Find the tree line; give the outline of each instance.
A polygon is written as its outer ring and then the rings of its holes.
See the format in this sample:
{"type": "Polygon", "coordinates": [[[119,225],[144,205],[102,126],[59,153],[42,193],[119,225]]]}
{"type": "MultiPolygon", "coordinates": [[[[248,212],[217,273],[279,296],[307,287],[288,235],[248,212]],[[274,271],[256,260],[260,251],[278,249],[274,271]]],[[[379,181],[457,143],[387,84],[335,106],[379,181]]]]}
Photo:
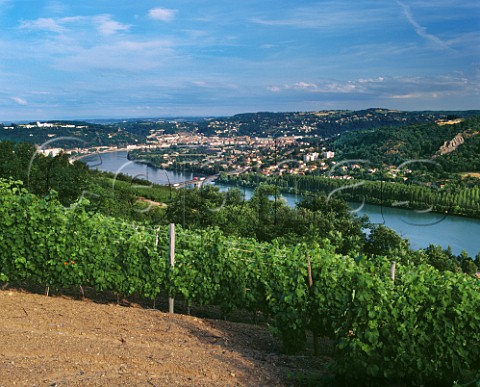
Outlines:
{"type": "Polygon", "coordinates": [[[233,176],[221,175],[219,181],[224,183],[255,188],[262,183],[266,183],[274,185],[284,192],[300,193],[313,192],[319,192],[349,201],[360,202],[365,202],[373,204],[391,206],[400,206],[404,208],[425,210],[430,208],[434,212],[461,215],[472,217],[480,217],[480,187],[476,183],[478,179],[446,183],[439,186],[433,185],[401,183],[384,181],[346,180],[310,175],[289,175],[269,177],[258,174],[245,174],[240,176],[233,176]]]}

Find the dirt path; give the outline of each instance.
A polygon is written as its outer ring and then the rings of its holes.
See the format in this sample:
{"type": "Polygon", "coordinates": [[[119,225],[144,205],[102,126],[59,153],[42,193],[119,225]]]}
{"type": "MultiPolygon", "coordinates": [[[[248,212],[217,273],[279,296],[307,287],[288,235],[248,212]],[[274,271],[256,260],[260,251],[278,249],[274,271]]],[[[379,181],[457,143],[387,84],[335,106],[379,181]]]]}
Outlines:
{"type": "Polygon", "coordinates": [[[139,385],[146,386],[187,385],[191,386],[236,385],[249,386],[289,384],[285,376],[292,372],[291,358],[271,353],[275,343],[266,328],[253,325],[203,319],[180,315],[170,315],[154,310],[130,308],[107,304],[97,304],[91,301],[77,301],[60,297],[49,297],[15,291],[0,291],[0,385],[45,386],[139,385]]]}

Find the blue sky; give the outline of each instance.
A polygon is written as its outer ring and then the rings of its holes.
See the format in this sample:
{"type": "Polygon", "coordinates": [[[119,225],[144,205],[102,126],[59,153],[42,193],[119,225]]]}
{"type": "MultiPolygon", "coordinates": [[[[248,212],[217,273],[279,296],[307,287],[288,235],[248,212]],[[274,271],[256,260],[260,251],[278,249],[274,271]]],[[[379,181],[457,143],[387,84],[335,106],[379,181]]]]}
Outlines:
{"type": "Polygon", "coordinates": [[[480,2],[476,0],[430,0],[322,1],[248,0],[235,1],[187,0],[165,1],[141,0],[0,0],[0,50],[0,121],[14,120],[119,117],[208,116],[261,111],[304,111],[381,107],[404,110],[480,109],[480,2]]]}

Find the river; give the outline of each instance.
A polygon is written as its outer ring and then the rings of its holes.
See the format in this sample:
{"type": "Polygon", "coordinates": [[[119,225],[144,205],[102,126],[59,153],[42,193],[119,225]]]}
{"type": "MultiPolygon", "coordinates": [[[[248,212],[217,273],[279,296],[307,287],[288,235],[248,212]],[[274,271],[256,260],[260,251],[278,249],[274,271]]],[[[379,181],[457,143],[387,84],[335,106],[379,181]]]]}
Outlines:
{"type": "MultiPolygon", "coordinates": [[[[352,209],[359,215],[368,215],[372,223],[383,224],[393,229],[403,237],[408,239],[412,247],[416,249],[427,247],[431,243],[446,248],[450,246],[455,254],[459,254],[464,249],[473,258],[480,250],[480,220],[450,215],[446,216],[441,214],[416,212],[416,211],[366,204],[362,206],[356,203],[351,203],[352,209]]],[[[91,168],[116,173],[122,173],[159,184],[173,184],[193,179],[194,173],[187,173],[168,171],[127,160],[127,151],[119,151],[88,156],[81,159],[91,168]]],[[[282,195],[289,205],[293,206],[301,197],[291,194],[282,195]]],[[[245,198],[249,199],[252,193],[252,189],[245,189],[245,198]]],[[[228,190],[229,186],[219,185],[222,191],[228,190]]]]}

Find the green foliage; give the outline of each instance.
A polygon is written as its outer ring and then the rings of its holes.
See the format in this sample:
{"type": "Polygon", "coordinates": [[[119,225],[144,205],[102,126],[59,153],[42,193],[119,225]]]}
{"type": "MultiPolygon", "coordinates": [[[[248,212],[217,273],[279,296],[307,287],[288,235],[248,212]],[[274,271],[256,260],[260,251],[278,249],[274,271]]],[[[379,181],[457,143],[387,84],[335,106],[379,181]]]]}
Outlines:
{"type": "Polygon", "coordinates": [[[424,210],[429,210],[443,214],[456,214],[474,217],[480,217],[480,189],[478,185],[478,179],[468,179],[452,178],[440,184],[433,183],[436,179],[426,176],[416,183],[407,181],[406,182],[360,180],[351,181],[311,175],[284,175],[281,180],[254,174],[244,175],[238,176],[224,176],[220,178],[220,182],[256,188],[263,183],[275,183],[277,189],[283,192],[295,192],[304,195],[321,193],[328,196],[332,199],[340,199],[348,201],[372,203],[377,205],[396,206],[401,204],[404,208],[424,210]]]}
{"type": "MultiPolygon", "coordinates": [[[[209,125],[211,121],[223,121],[222,129],[227,129],[232,126],[237,128],[238,135],[263,136],[276,136],[285,134],[292,135],[305,135],[304,126],[311,127],[310,135],[317,135],[324,138],[333,136],[343,132],[377,128],[388,126],[395,128],[413,124],[432,122],[453,112],[404,112],[373,108],[359,111],[339,110],[319,113],[315,112],[296,112],[278,113],[266,112],[238,114],[221,120],[217,118],[195,123],[190,123],[190,130],[194,129],[207,135],[216,135],[219,128],[218,125],[209,125]]],[[[462,117],[478,114],[478,111],[465,112],[454,112],[462,117]]]]}
{"type": "Polygon", "coordinates": [[[338,341],[338,372],[345,381],[368,384],[382,384],[386,381],[420,385],[424,384],[449,385],[455,380],[469,381],[474,379],[480,363],[478,355],[480,349],[479,334],[475,329],[480,323],[478,312],[480,306],[479,283],[463,275],[449,272],[442,273],[429,266],[397,265],[397,276],[394,284],[389,277],[389,264],[386,260],[379,266],[361,259],[356,265],[350,259],[338,259],[321,263],[318,269],[320,273],[314,276],[314,305],[313,323],[319,333],[335,337],[338,341]]]}
{"type": "Polygon", "coordinates": [[[171,194],[169,188],[152,184],[145,181],[140,181],[124,175],[118,174],[115,179],[112,174],[95,172],[92,171],[92,177],[90,186],[88,188],[87,196],[90,202],[87,208],[91,211],[99,212],[109,216],[113,216],[121,219],[148,223],[151,224],[165,224],[165,202],[170,200],[171,194]]]}
{"type": "Polygon", "coordinates": [[[170,204],[166,212],[166,217],[170,222],[182,225],[184,227],[195,228],[212,226],[216,224],[219,211],[220,211],[224,204],[224,197],[219,191],[217,187],[205,185],[200,189],[183,189],[178,192],[170,204]]]}
{"type": "Polygon", "coordinates": [[[450,385],[455,381],[463,383],[474,380],[480,367],[480,283],[466,274],[438,270],[427,264],[397,263],[397,276],[393,283],[390,274],[390,259],[380,256],[370,259],[360,256],[356,259],[338,254],[327,239],[289,246],[224,235],[220,230],[211,228],[198,232],[177,227],[176,262],[174,269],[169,267],[169,247],[168,228],[140,226],[86,211],[86,201],[65,209],[54,195],[41,199],[29,193],[20,183],[1,180],[0,188],[0,281],[28,281],[57,288],[80,285],[153,299],[163,290],[173,295],[181,295],[187,303],[219,305],[226,314],[234,308],[243,308],[253,312],[262,311],[269,319],[272,329],[282,340],[285,353],[295,353],[303,348],[307,329],[337,341],[336,371],[339,378],[352,383],[383,384],[389,383],[450,385]]]}
{"type": "Polygon", "coordinates": [[[431,164],[423,163],[414,166],[414,169],[423,169],[423,173],[440,174],[445,175],[445,172],[480,171],[480,160],[478,156],[480,149],[480,137],[477,132],[480,127],[480,117],[469,117],[463,122],[453,125],[438,125],[434,122],[427,124],[404,126],[400,128],[388,127],[364,130],[347,133],[339,137],[333,142],[333,146],[337,153],[337,157],[344,159],[366,159],[372,166],[393,165],[398,166],[405,161],[424,159],[434,160],[431,164]],[[453,151],[440,156],[439,150],[446,142],[450,142],[457,134],[461,134],[465,142],[453,151]]]}
{"type": "Polygon", "coordinates": [[[393,256],[409,250],[409,242],[403,239],[393,230],[383,225],[378,225],[371,229],[365,248],[366,252],[375,255],[384,255],[393,256]]]}
{"type": "MultiPolygon", "coordinates": [[[[478,284],[464,276],[446,272],[442,274],[429,266],[409,267],[401,267],[394,286],[382,279],[374,277],[354,287],[356,294],[349,311],[351,315],[350,326],[351,334],[341,338],[340,346],[343,355],[341,367],[347,378],[353,379],[367,375],[375,379],[401,380],[419,384],[429,383],[438,385],[451,384],[454,379],[471,380],[480,366],[478,332],[474,328],[479,322],[478,314],[475,310],[479,307],[478,284]]],[[[369,277],[362,276],[363,280],[369,277]]]]}
{"type": "Polygon", "coordinates": [[[26,143],[20,143],[14,144],[3,140],[0,144],[0,178],[7,178],[23,181],[25,186],[29,191],[38,195],[45,196],[53,189],[58,193],[58,199],[62,204],[67,205],[73,203],[79,199],[87,188],[89,183],[90,174],[87,167],[83,163],[79,162],[70,163],[68,155],[62,153],[54,157],[50,156],[44,156],[40,153],[38,153],[34,145],[26,143]]]}
{"type": "Polygon", "coordinates": [[[4,129],[5,125],[0,124],[0,140],[5,141],[20,142],[40,144],[49,143],[54,147],[60,147],[64,149],[73,149],[79,146],[125,146],[131,143],[137,143],[145,139],[146,135],[142,135],[124,130],[117,125],[107,124],[97,124],[89,122],[75,121],[49,121],[55,127],[37,127],[35,123],[30,123],[34,128],[26,128],[16,124],[11,124],[12,129],[4,129]]]}
{"type": "Polygon", "coordinates": [[[307,241],[326,239],[332,240],[338,251],[346,254],[360,252],[363,248],[365,237],[362,227],[366,226],[366,219],[354,217],[349,211],[349,207],[343,202],[336,199],[329,200],[323,195],[308,197],[295,208],[291,208],[279,195],[278,191],[274,185],[260,184],[249,201],[242,201],[240,190],[236,189],[231,190],[224,194],[220,193],[216,187],[208,186],[201,189],[192,189],[182,190],[175,195],[166,212],[166,216],[169,222],[180,224],[191,229],[212,226],[218,226],[225,234],[243,237],[253,237],[260,241],[269,242],[277,240],[284,244],[297,244],[300,240],[307,241]]]}

